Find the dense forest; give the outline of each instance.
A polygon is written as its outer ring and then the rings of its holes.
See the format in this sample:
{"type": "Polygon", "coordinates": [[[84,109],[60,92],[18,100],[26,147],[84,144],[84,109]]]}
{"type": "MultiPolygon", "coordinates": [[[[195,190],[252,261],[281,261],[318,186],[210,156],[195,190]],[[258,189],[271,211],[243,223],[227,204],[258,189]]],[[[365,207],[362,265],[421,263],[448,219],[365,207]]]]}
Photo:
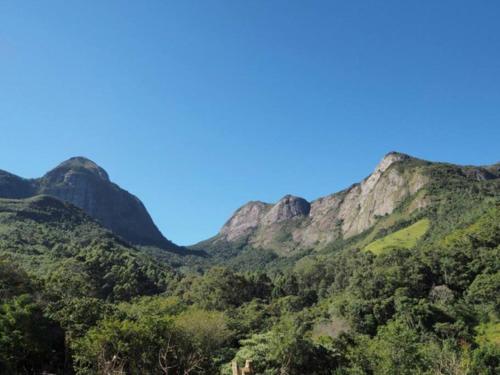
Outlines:
{"type": "MultiPolygon", "coordinates": [[[[104,228],[78,208],[47,196],[0,200],[0,373],[5,374],[231,374],[231,362],[252,359],[256,374],[482,374],[500,374],[500,192],[498,179],[469,181],[449,165],[429,169],[433,181],[425,190],[433,203],[408,215],[402,214],[409,202],[403,202],[391,217],[391,225],[373,228],[353,238],[283,258],[265,249],[208,249],[205,255],[182,255],[162,252],[158,249],[134,246],[104,228]]],[[[389,222],[388,216],[378,222],[389,222]]]]}

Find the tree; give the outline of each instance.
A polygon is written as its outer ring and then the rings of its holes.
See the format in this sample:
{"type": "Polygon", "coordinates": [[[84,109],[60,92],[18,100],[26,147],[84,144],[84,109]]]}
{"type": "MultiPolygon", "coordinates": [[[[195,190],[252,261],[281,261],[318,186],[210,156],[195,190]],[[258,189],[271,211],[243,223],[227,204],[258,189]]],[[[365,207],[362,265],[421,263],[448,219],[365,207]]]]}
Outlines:
{"type": "Polygon", "coordinates": [[[186,297],[191,300],[202,308],[210,310],[218,310],[222,311],[230,308],[239,306],[245,302],[250,300],[252,296],[252,288],[248,281],[242,276],[235,273],[226,268],[220,267],[214,267],[208,271],[205,275],[194,280],[193,281],[191,288],[186,297]]]}
{"type": "Polygon", "coordinates": [[[233,335],[227,324],[227,319],[224,313],[216,311],[207,311],[195,308],[191,308],[181,314],[175,318],[175,325],[179,331],[183,333],[190,341],[193,348],[192,351],[198,354],[204,365],[205,370],[211,369],[215,371],[217,365],[230,359],[226,357],[227,353],[223,349],[233,335]]]}
{"type": "Polygon", "coordinates": [[[471,374],[484,375],[494,375],[500,373],[500,347],[496,344],[487,344],[481,346],[473,352],[472,356],[471,369],[471,374]]]}
{"type": "Polygon", "coordinates": [[[410,328],[405,323],[395,320],[380,328],[377,335],[372,342],[370,350],[373,360],[373,365],[375,373],[380,374],[394,374],[407,375],[423,373],[427,365],[423,355],[419,336],[416,331],[410,328]]]}
{"type": "Polygon", "coordinates": [[[284,318],[279,322],[268,332],[253,335],[248,339],[241,341],[241,347],[234,359],[239,363],[243,363],[247,359],[252,359],[254,364],[255,369],[258,374],[273,375],[299,375],[308,374],[315,375],[330,374],[332,370],[338,366],[337,359],[323,347],[314,344],[307,336],[307,327],[294,318],[289,316],[284,318]]]}
{"type": "Polygon", "coordinates": [[[45,317],[42,309],[33,299],[30,295],[25,294],[13,298],[0,305],[0,373],[29,373],[56,370],[62,366],[64,349],[64,335],[60,327],[53,321],[45,317]]]}
{"type": "Polygon", "coordinates": [[[469,302],[475,304],[482,305],[500,315],[500,271],[493,274],[481,274],[477,276],[467,290],[466,297],[469,302]]]}

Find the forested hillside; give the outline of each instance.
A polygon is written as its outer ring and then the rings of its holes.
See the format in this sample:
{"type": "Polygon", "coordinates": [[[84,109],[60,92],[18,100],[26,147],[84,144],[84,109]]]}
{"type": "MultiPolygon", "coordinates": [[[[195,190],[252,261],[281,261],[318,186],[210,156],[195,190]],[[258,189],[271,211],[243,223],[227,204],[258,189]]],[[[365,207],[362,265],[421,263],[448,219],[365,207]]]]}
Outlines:
{"type": "MultiPolygon", "coordinates": [[[[334,236],[316,246],[275,248],[275,239],[269,248],[247,242],[213,241],[195,247],[208,252],[177,255],[150,247],[138,248],[109,231],[77,207],[48,196],[0,200],[0,374],[39,374],[45,371],[60,374],[231,374],[230,362],[252,359],[256,374],[496,374],[500,372],[500,190],[497,166],[482,168],[430,163],[406,159],[385,171],[399,168],[398,175],[411,175],[416,168],[424,174],[426,184],[400,199],[390,213],[374,216],[369,227],[353,235],[334,236]]],[[[300,225],[310,224],[313,219],[300,216],[300,225]]]]}

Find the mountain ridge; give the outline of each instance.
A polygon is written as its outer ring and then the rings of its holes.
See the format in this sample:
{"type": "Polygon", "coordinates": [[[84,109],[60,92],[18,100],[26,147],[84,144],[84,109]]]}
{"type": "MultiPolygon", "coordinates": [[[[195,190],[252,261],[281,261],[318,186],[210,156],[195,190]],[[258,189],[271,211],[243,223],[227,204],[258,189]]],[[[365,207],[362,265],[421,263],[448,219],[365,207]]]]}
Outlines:
{"type": "Polygon", "coordinates": [[[392,214],[407,199],[413,200],[406,209],[406,216],[423,209],[432,203],[430,195],[425,189],[432,185],[432,177],[429,171],[435,166],[452,166],[456,168],[455,173],[462,174],[464,178],[474,180],[484,180],[495,179],[500,176],[498,164],[486,166],[461,166],[449,163],[433,162],[418,158],[399,152],[391,151],[384,156],[369,176],[345,189],[313,200],[309,202],[303,198],[287,195],[274,204],[258,201],[251,201],[238,208],[222,227],[217,235],[193,246],[197,248],[207,247],[212,248],[222,247],[232,244],[237,247],[247,246],[274,251],[281,255],[289,255],[299,250],[323,247],[339,239],[346,240],[368,230],[382,217],[392,214]],[[271,215],[272,212],[281,212],[281,215],[271,215]],[[301,209],[297,207],[299,201],[301,209]]]}

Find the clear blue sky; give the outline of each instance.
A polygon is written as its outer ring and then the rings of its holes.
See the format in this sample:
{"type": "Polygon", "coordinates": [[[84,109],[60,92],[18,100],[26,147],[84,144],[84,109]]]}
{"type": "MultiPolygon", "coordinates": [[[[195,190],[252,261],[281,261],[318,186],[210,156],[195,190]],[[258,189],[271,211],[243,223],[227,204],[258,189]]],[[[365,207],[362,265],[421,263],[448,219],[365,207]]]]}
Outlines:
{"type": "Polygon", "coordinates": [[[385,153],[394,149],[424,158],[470,164],[494,163],[500,159],[500,1],[493,1],[219,1],[0,1],[0,167],[25,177],[37,177],[69,157],[83,154],[107,169],[112,180],[142,199],[161,231],[178,244],[190,244],[214,235],[235,209],[249,200],[275,201],[289,193],[312,199],[341,189],[366,176],[385,153]]]}

